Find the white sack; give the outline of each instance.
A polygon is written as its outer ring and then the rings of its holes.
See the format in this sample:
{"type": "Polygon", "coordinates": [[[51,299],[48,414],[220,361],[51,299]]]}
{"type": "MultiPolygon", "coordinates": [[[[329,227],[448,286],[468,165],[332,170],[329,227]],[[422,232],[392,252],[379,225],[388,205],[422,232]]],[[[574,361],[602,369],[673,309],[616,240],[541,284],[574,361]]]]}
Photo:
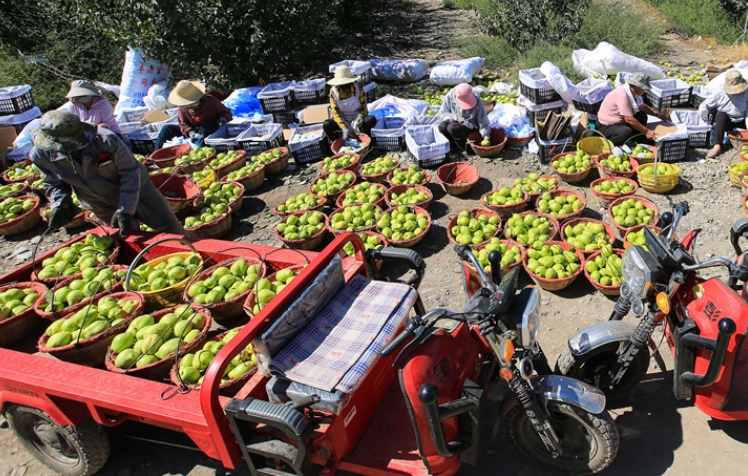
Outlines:
{"type": "Polygon", "coordinates": [[[473,57],[466,59],[441,62],[436,64],[431,71],[430,80],[433,83],[442,86],[453,86],[464,82],[469,83],[472,81],[474,75],[478,74],[486,59],[478,57],[473,57]]]}
{"type": "Polygon", "coordinates": [[[611,44],[604,42],[600,42],[595,49],[591,51],[583,49],[575,50],[572,54],[572,58],[575,69],[582,74],[588,77],[594,77],[595,72],[601,75],[614,75],[620,72],[641,72],[650,76],[651,79],[661,79],[666,76],[659,67],[651,63],[636,57],[624,53],[611,44]]]}
{"type": "Polygon", "coordinates": [[[125,60],[120,88],[119,102],[115,108],[115,112],[122,108],[133,108],[146,105],[143,100],[147,95],[150,87],[161,83],[168,84],[168,77],[172,69],[147,56],[141,51],[128,47],[125,60]]]}
{"type": "Polygon", "coordinates": [[[551,62],[547,61],[540,66],[541,72],[545,75],[552,88],[560,95],[564,102],[570,103],[576,94],[576,88],[566,76],[562,73],[560,69],[551,62]]]}
{"type": "Polygon", "coordinates": [[[370,63],[372,66],[372,79],[377,80],[384,80],[410,82],[415,82],[425,77],[428,73],[429,65],[425,60],[417,59],[398,60],[376,59],[371,59],[370,63]]]}
{"type": "Polygon", "coordinates": [[[147,94],[143,99],[144,104],[150,110],[161,110],[173,107],[173,105],[168,101],[168,97],[170,90],[168,87],[168,83],[159,83],[150,87],[147,94]]]}

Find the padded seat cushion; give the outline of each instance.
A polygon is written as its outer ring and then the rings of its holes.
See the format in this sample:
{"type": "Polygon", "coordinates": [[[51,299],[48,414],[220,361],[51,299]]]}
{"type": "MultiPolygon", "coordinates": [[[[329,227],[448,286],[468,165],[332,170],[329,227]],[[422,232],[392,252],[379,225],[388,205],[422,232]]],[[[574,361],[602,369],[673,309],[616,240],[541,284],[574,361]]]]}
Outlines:
{"type": "Polygon", "coordinates": [[[359,275],[352,279],[286,347],[270,361],[269,370],[272,375],[328,392],[352,393],[360,384],[381,352],[391,340],[406,318],[415,302],[417,294],[411,287],[402,284],[374,281],[359,275]]]}

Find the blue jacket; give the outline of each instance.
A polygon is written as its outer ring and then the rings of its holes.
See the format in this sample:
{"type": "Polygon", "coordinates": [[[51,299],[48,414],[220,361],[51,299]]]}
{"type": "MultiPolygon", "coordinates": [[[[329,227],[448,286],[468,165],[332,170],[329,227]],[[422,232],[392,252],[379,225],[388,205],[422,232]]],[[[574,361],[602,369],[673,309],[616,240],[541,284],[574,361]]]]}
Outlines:
{"type": "Polygon", "coordinates": [[[115,134],[100,129],[96,139],[81,150],[82,158],[79,162],[66,153],[45,151],[35,147],[32,152],[31,159],[44,175],[43,180],[46,195],[52,208],[65,204],[72,206],[71,191],[74,190],[82,207],[96,214],[109,212],[113,209],[132,215],[136,213],[141,185],[149,180],[149,175],[145,166],[137,161],[129,149],[115,134]]]}

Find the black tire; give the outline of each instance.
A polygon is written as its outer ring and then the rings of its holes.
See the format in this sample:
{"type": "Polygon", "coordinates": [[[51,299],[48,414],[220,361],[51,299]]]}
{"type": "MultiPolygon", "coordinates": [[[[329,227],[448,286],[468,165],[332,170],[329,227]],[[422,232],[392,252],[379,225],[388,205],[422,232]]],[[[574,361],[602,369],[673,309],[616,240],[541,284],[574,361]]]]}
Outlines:
{"type": "Polygon", "coordinates": [[[110,446],[108,438],[102,427],[92,420],[88,420],[75,427],[57,425],[45,412],[35,408],[10,404],[5,412],[9,425],[23,446],[35,457],[50,468],[60,474],[72,476],[89,476],[98,472],[107,462],[110,452],[110,446]]]}
{"type": "Polygon", "coordinates": [[[519,405],[512,408],[506,416],[508,428],[513,441],[524,454],[541,465],[564,474],[583,475],[597,473],[607,468],[616,457],[619,445],[619,436],[613,420],[606,411],[597,416],[580,408],[557,402],[548,402],[549,423],[559,438],[563,454],[556,458],[552,457],[545,447],[526,414],[524,408],[519,405]]]}
{"type": "Polygon", "coordinates": [[[606,394],[606,402],[610,402],[625,396],[635,388],[646,374],[649,366],[650,356],[648,347],[641,348],[632,361],[630,366],[617,385],[611,389],[609,384],[610,380],[609,373],[610,369],[616,364],[618,357],[619,342],[615,342],[600,347],[579,357],[575,357],[568,348],[561,353],[556,364],[555,373],[577,379],[599,388],[606,394]]]}

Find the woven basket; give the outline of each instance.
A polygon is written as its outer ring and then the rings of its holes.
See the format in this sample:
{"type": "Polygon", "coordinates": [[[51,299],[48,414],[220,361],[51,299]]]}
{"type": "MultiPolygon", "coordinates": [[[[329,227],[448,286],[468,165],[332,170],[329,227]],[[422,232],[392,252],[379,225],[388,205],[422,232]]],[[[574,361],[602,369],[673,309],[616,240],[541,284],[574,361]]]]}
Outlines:
{"type": "Polygon", "coordinates": [[[614,147],[613,143],[602,137],[586,137],[579,140],[577,144],[577,149],[583,151],[594,160],[603,153],[610,153],[614,147]]]}
{"type": "MultiPolygon", "coordinates": [[[[174,306],[180,303],[184,289],[192,277],[188,275],[180,282],[172,286],[156,291],[152,291],[140,292],[146,300],[146,311],[150,311],[154,309],[160,309],[174,306]]],[[[186,258],[192,255],[192,252],[177,252],[161,256],[147,262],[152,268],[163,262],[173,257],[179,257],[186,258]]],[[[199,273],[203,265],[202,256],[200,263],[195,274],[199,273]]],[[[126,291],[130,291],[128,282],[124,284],[126,291]]],[[[138,262],[134,262],[129,266],[134,269],[138,262]]]]}
{"type": "Polygon", "coordinates": [[[727,135],[733,148],[740,151],[741,146],[747,142],[748,142],[748,130],[736,130],[734,131],[728,131],[727,135]]]}
{"type": "Polygon", "coordinates": [[[741,186],[741,176],[748,172],[744,171],[742,172],[738,171],[738,165],[742,165],[739,161],[738,163],[732,164],[728,167],[728,175],[733,186],[740,188],[741,186]]]}
{"type": "Polygon", "coordinates": [[[568,197],[569,196],[574,196],[580,199],[583,205],[579,210],[565,215],[553,216],[559,223],[573,218],[579,217],[583,214],[585,209],[587,206],[587,202],[586,197],[582,194],[578,192],[572,190],[564,189],[559,189],[549,192],[553,198],[560,196],[568,197]]]}
{"type": "MultiPolygon", "coordinates": [[[[53,311],[42,310],[42,306],[47,303],[46,296],[40,295],[39,299],[34,303],[35,312],[44,319],[53,321],[62,318],[66,317],[76,312],[100,297],[109,294],[123,291],[123,279],[120,279],[109,288],[100,290],[97,294],[83,299],[79,302],[71,306],[53,311]]],[[[66,286],[72,281],[81,277],[73,275],[73,276],[63,278],[55,285],[48,285],[48,287],[53,293],[62,287],[66,286]]],[[[106,265],[116,271],[127,271],[128,267],[123,265],[106,265]]]]}
{"type": "MultiPolygon", "coordinates": [[[[336,236],[347,233],[360,233],[366,231],[370,231],[375,229],[377,219],[373,225],[364,227],[358,228],[354,230],[334,230],[330,225],[334,222],[333,217],[337,214],[343,212],[348,208],[354,206],[361,206],[354,203],[354,205],[349,205],[339,208],[330,214],[329,218],[327,221],[327,229],[332,235],[336,236]]],[[[382,211],[381,207],[374,205],[375,217],[377,212],[381,215],[382,211]]]]}
{"type": "Polygon", "coordinates": [[[530,201],[534,204],[538,198],[540,196],[547,191],[553,191],[558,189],[560,185],[560,181],[555,177],[547,175],[540,175],[539,178],[544,178],[548,180],[552,179],[556,185],[551,188],[540,192],[527,192],[530,198],[530,201]]]}
{"type": "MultiPolygon", "coordinates": [[[[228,301],[223,301],[219,303],[211,304],[205,303],[198,305],[209,311],[213,319],[218,322],[243,316],[243,305],[251,289],[228,301]]],[[[266,264],[258,258],[246,257],[241,258],[235,257],[216,264],[200,273],[188,283],[190,285],[206,279],[219,267],[229,267],[240,259],[244,259],[248,266],[255,265],[260,265],[260,273],[258,276],[258,280],[265,277],[267,270],[266,264]]],[[[189,285],[183,289],[182,299],[185,303],[193,301],[188,294],[189,285]]]]}
{"type": "Polygon", "coordinates": [[[392,202],[392,194],[401,194],[405,192],[410,188],[414,188],[426,194],[428,198],[420,202],[411,205],[414,205],[426,209],[427,209],[433,201],[433,195],[428,187],[420,185],[396,185],[387,190],[384,197],[385,201],[390,208],[401,205],[392,202]]]}
{"type": "Polygon", "coordinates": [[[623,245],[624,249],[629,247],[633,244],[627,240],[630,234],[637,232],[646,226],[655,232],[655,234],[659,234],[662,230],[660,227],[653,225],[637,225],[632,227],[627,230],[623,237],[623,245]]]}
{"type": "MultiPolygon", "coordinates": [[[[605,286],[600,284],[593,280],[587,270],[585,264],[584,269],[584,273],[589,283],[603,294],[607,296],[616,296],[620,295],[620,285],[616,286],[605,286]]],[[[599,250],[593,253],[587,257],[587,261],[594,260],[602,252],[599,250]]],[[[623,257],[624,250],[616,249],[612,251],[619,256],[623,257]]]]}
{"type": "MultiPolygon", "coordinates": [[[[578,224],[587,223],[595,223],[603,226],[605,232],[608,236],[608,244],[614,244],[616,238],[615,229],[609,225],[597,220],[583,218],[566,221],[562,226],[560,232],[560,238],[566,243],[566,235],[565,231],[567,227],[573,227],[578,224]]],[[[584,255],[588,255],[600,250],[587,250],[579,249],[584,255]]]]}
{"type": "Polygon", "coordinates": [[[748,215],[748,205],[747,207],[746,202],[748,199],[748,194],[746,194],[743,198],[742,204],[742,208],[745,214],[748,215]]]}
{"type": "MultiPolygon", "coordinates": [[[[387,240],[391,246],[405,248],[412,248],[422,241],[428,233],[432,225],[432,218],[428,211],[423,208],[416,206],[407,206],[411,212],[413,212],[417,215],[421,215],[426,217],[428,221],[426,229],[419,235],[409,240],[403,240],[397,241],[390,239],[387,240]]],[[[391,212],[393,208],[388,209],[384,212],[391,212]]],[[[376,228],[381,235],[381,230],[377,227],[376,228]]]]}
{"type": "MultiPolygon", "coordinates": [[[[324,227],[308,238],[302,238],[295,240],[289,240],[282,236],[278,231],[278,225],[274,226],[273,230],[277,239],[291,249],[306,250],[315,250],[321,247],[326,237],[329,226],[329,220],[326,215],[322,214],[324,222],[324,227]]],[[[288,215],[303,215],[306,211],[296,212],[288,215]]]]}
{"type": "MultiPolygon", "coordinates": [[[[541,277],[530,271],[527,265],[528,258],[523,260],[523,267],[528,274],[538,286],[547,291],[557,291],[562,290],[569,286],[583,271],[585,267],[585,260],[584,256],[580,251],[575,249],[574,251],[578,258],[580,267],[571,276],[559,279],[549,279],[541,277]]],[[[565,251],[570,251],[573,247],[565,242],[549,241],[545,243],[549,246],[558,244],[565,251]]]]}
{"type": "Polygon", "coordinates": [[[253,191],[259,188],[264,184],[265,176],[265,166],[262,164],[258,164],[259,166],[258,170],[243,177],[230,181],[225,177],[221,178],[221,183],[236,183],[240,184],[244,187],[244,191],[247,192],[253,191]]]}
{"type": "MultiPolygon", "coordinates": [[[[20,182],[23,186],[18,190],[4,195],[0,194],[0,201],[6,198],[20,196],[18,195],[23,195],[29,193],[34,193],[38,195],[36,190],[31,188],[29,180],[20,182]]],[[[44,190],[43,188],[39,191],[44,195],[44,190]]],[[[42,197],[39,198],[42,199],[42,197]]]]}
{"type": "Polygon", "coordinates": [[[320,211],[326,206],[327,202],[327,197],[323,197],[318,195],[313,195],[323,200],[320,203],[306,210],[299,210],[292,212],[280,212],[277,206],[272,209],[272,213],[276,215],[284,217],[290,214],[295,213],[298,211],[320,211]]]}
{"type": "Polygon", "coordinates": [[[223,178],[231,172],[241,169],[246,163],[247,158],[246,155],[246,151],[242,150],[236,150],[235,153],[238,154],[238,157],[229,163],[219,167],[214,168],[217,174],[219,179],[223,178]]]}
{"type": "Polygon", "coordinates": [[[655,146],[645,144],[641,144],[642,146],[647,148],[652,152],[654,157],[653,158],[639,157],[632,157],[636,160],[637,160],[640,165],[645,164],[654,163],[655,159],[656,156],[657,158],[658,148],[655,146]]]}
{"type": "MultiPolygon", "coordinates": [[[[243,307],[246,314],[251,318],[256,315],[251,311],[257,303],[256,299],[254,286],[245,300],[243,307]]],[[[305,265],[298,264],[289,266],[282,269],[289,269],[293,271],[297,275],[307,266],[305,265]]],[[[266,277],[272,284],[276,279],[277,271],[266,277]]]]}
{"type": "Polygon", "coordinates": [[[642,171],[654,168],[654,164],[647,164],[643,165],[640,165],[637,169],[638,180],[641,187],[650,192],[655,193],[665,193],[674,189],[678,184],[680,172],[680,168],[673,164],[669,164],[669,167],[675,169],[675,173],[664,175],[665,176],[658,175],[656,181],[653,174],[641,174],[642,171]]]}
{"type": "Polygon", "coordinates": [[[15,235],[26,232],[38,224],[41,219],[40,206],[40,202],[39,197],[35,194],[27,194],[15,197],[20,200],[25,200],[30,199],[34,201],[34,206],[23,214],[12,220],[0,224],[0,236],[8,236],[15,235]]]}
{"type": "Polygon", "coordinates": [[[627,197],[622,197],[612,202],[608,208],[607,213],[608,218],[615,228],[616,228],[622,236],[632,227],[627,227],[619,225],[615,222],[612,212],[612,208],[626,200],[631,199],[638,201],[644,204],[646,208],[651,208],[654,210],[653,219],[654,224],[658,223],[659,217],[659,208],[652,202],[645,198],[637,196],[629,196],[627,197]]]}
{"type": "Polygon", "coordinates": [[[744,149],[743,149],[739,151],[739,156],[742,161],[748,161],[748,150],[744,149]]]}
{"type": "Polygon", "coordinates": [[[384,172],[378,174],[366,175],[362,173],[363,165],[360,166],[358,172],[359,175],[363,181],[367,181],[373,183],[385,183],[389,174],[399,167],[400,163],[399,159],[395,158],[396,162],[391,168],[384,172]]]}
{"type": "Polygon", "coordinates": [[[531,140],[532,140],[534,136],[534,131],[529,136],[518,138],[514,138],[508,137],[506,146],[513,149],[521,149],[528,145],[531,140]]]}
{"type": "MultiPolygon", "coordinates": [[[[121,333],[125,332],[131,321],[142,313],[145,301],[141,294],[131,292],[122,292],[106,295],[115,299],[137,300],[139,305],[126,317],[124,322],[114,327],[109,328],[104,331],[89,338],[77,341],[65,346],[50,349],[45,346],[50,337],[44,334],[38,340],[37,348],[41,353],[45,353],[64,361],[91,367],[102,365],[108,348],[115,337],[121,333]]],[[[92,304],[97,304],[103,295],[92,304]]]]}
{"type": "Polygon", "coordinates": [[[740,175],[740,183],[741,189],[744,194],[748,193],[748,172],[746,172],[740,175]]]}
{"type": "Polygon", "coordinates": [[[493,128],[490,131],[489,140],[491,144],[490,146],[481,146],[480,143],[482,140],[481,134],[477,132],[471,133],[468,137],[468,141],[478,157],[489,158],[498,155],[503,150],[507,143],[508,139],[503,129],[493,128]]]}
{"type": "Polygon", "coordinates": [[[199,185],[189,177],[183,175],[169,174],[150,175],[150,181],[165,197],[172,211],[176,214],[188,210],[194,200],[203,193],[199,185]],[[169,197],[167,193],[175,195],[169,197]]]}
{"type": "MultiPolygon", "coordinates": [[[[468,210],[471,218],[477,218],[478,216],[485,215],[490,218],[495,217],[499,218],[499,222],[497,225],[497,231],[492,235],[488,237],[479,243],[470,245],[473,247],[484,245],[490,241],[493,237],[499,236],[502,231],[503,223],[499,214],[495,211],[483,208],[475,208],[468,210]]],[[[452,229],[456,226],[459,215],[455,215],[450,220],[447,229],[447,237],[452,244],[459,245],[453,235],[452,237],[452,229]]]]}
{"type": "Polygon", "coordinates": [[[232,225],[232,217],[233,213],[230,212],[225,215],[209,223],[191,227],[185,227],[185,232],[187,236],[193,236],[203,238],[220,238],[227,234],[230,230],[232,225]]]}
{"type": "MultiPolygon", "coordinates": [[[[425,169],[418,170],[423,173],[424,177],[423,181],[416,185],[424,185],[430,183],[432,178],[431,174],[425,169]]],[[[401,185],[405,184],[398,184],[392,181],[394,174],[396,169],[393,169],[387,176],[387,182],[392,186],[401,185]]],[[[400,167],[401,170],[407,171],[407,167],[400,167]]],[[[415,185],[414,183],[410,185],[415,185]]]]}
{"type": "MultiPolygon", "coordinates": [[[[125,374],[133,376],[152,380],[161,381],[168,377],[170,367],[174,364],[175,359],[175,355],[173,354],[157,362],[138,368],[134,366],[130,369],[120,369],[114,365],[117,354],[110,348],[106,351],[105,362],[106,369],[112,372],[120,374],[125,374]]],[[[212,317],[209,311],[196,305],[191,305],[190,307],[205,317],[205,322],[201,331],[193,341],[188,343],[176,352],[176,357],[178,360],[182,356],[198,348],[202,347],[205,342],[212,323],[212,317]]],[[[166,314],[173,312],[174,308],[170,307],[157,311],[152,314],[156,323],[166,314]]]]}
{"type": "Polygon", "coordinates": [[[288,168],[289,160],[290,155],[287,147],[279,147],[281,153],[280,157],[269,162],[264,164],[265,166],[265,175],[274,175],[282,173],[288,168]]]}
{"type": "MultiPolygon", "coordinates": [[[[550,241],[555,240],[560,232],[560,224],[556,218],[548,214],[541,212],[533,210],[529,210],[518,214],[524,218],[527,214],[532,214],[538,217],[543,217],[547,219],[552,229],[548,239],[546,242],[550,241]]],[[[507,231],[508,233],[509,228],[505,226],[502,233],[506,239],[512,241],[516,241],[515,238],[508,236],[507,231]]],[[[524,244],[518,242],[521,246],[526,247],[531,246],[532,243],[524,244]]]]}
{"type": "MultiPolygon", "coordinates": [[[[62,227],[66,229],[66,230],[78,228],[84,226],[88,221],[86,217],[86,213],[87,212],[83,211],[75,216],[72,221],[62,227]]],[[[44,213],[51,208],[45,207],[40,210],[41,221],[48,224],[48,218],[44,213]]]]}
{"type": "Polygon", "coordinates": [[[499,213],[504,220],[514,214],[524,212],[530,200],[530,197],[528,193],[523,191],[523,198],[521,201],[514,204],[506,205],[496,205],[490,204],[486,201],[486,197],[496,192],[498,190],[494,190],[489,192],[481,197],[481,203],[483,207],[490,209],[499,213]]]}
{"type": "MultiPolygon", "coordinates": [[[[257,371],[257,365],[250,370],[250,371],[238,378],[224,382],[219,385],[219,395],[227,397],[233,397],[257,371]]],[[[201,385],[187,383],[182,381],[179,377],[179,363],[173,365],[170,371],[169,376],[172,384],[178,386],[184,386],[193,391],[200,391],[201,385]]],[[[206,341],[206,343],[212,341],[220,341],[232,330],[228,330],[206,341]]],[[[218,320],[214,314],[214,320],[218,320]]],[[[240,329],[244,326],[236,328],[240,329]]]]}
{"type": "Polygon", "coordinates": [[[359,154],[347,153],[341,154],[336,154],[331,157],[331,159],[336,159],[348,155],[354,158],[354,162],[342,168],[328,171],[323,170],[323,166],[325,165],[325,161],[318,163],[319,174],[325,174],[333,171],[348,170],[352,171],[357,174],[358,174],[361,161],[361,157],[359,154]]]}
{"type": "Polygon", "coordinates": [[[634,180],[626,178],[600,178],[593,181],[590,185],[590,189],[592,193],[596,198],[601,207],[607,208],[614,200],[623,197],[627,197],[635,194],[639,188],[639,184],[634,180]],[[633,186],[633,191],[623,194],[608,194],[597,191],[593,188],[605,181],[609,181],[612,180],[624,180],[633,186]]]}
{"type": "MultiPolygon", "coordinates": [[[[0,321],[0,347],[8,347],[23,339],[36,329],[42,320],[32,305],[24,312],[0,321]]],[[[19,282],[21,283],[10,284],[0,287],[0,293],[13,288],[24,289],[31,288],[40,296],[44,296],[48,290],[46,286],[40,283],[34,282],[19,282]]]]}
{"type": "MultiPolygon", "coordinates": [[[[8,174],[9,170],[6,170],[1,176],[4,183],[9,184],[24,182],[30,182],[32,183],[40,179],[41,174],[36,174],[32,176],[19,179],[9,179],[8,174]]],[[[14,164],[14,167],[19,168],[24,168],[29,165],[32,165],[32,161],[28,159],[14,164]]]]}
{"type": "MultiPolygon", "coordinates": [[[[83,274],[80,272],[65,276],[57,277],[41,279],[37,277],[36,264],[34,262],[34,268],[29,279],[40,282],[50,287],[56,286],[60,280],[73,279],[80,278],[83,274]]],[[[104,261],[96,266],[98,267],[110,265],[116,262],[121,248],[117,237],[111,236],[113,240],[112,250],[105,261],[104,261]]],[[[96,230],[96,235],[101,236],[99,230],[96,230]]],[[[96,223],[96,218],[94,215],[92,219],[96,223]]]]}
{"type": "Polygon", "coordinates": [[[327,196],[315,193],[312,188],[315,182],[328,178],[329,174],[322,174],[313,182],[309,185],[308,189],[308,193],[313,194],[319,196],[326,197],[327,201],[327,204],[332,205],[336,203],[337,198],[349,188],[353,187],[356,181],[357,177],[355,173],[349,170],[341,171],[335,173],[339,174],[346,174],[352,177],[352,179],[348,185],[344,188],[338,192],[327,196]]]}
{"type": "Polygon", "coordinates": [[[155,151],[148,156],[151,161],[160,168],[173,167],[175,166],[176,159],[180,158],[181,156],[189,154],[191,150],[191,144],[180,144],[180,145],[162,148],[155,151]]]}
{"type": "Polygon", "coordinates": [[[222,182],[225,184],[231,184],[235,187],[240,187],[240,193],[231,201],[230,201],[228,205],[231,210],[231,213],[235,213],[241,209],[243,205],[243,197],[246,191],[244,187],[241,183],[232,181],[222,182]]]}
{"type": "Polygon", "coordinates": [[[615,171],[611,169],[605,167],[600,164],[601,161],[605,159],[612,154],[609,151],[598,156],[597,161],[597,166],[601,177],[606,178],[632,178],[636,173],[639,163],[637,160],[629,156],[628,160],[631,166],[631,171],[623,172],[615,171]]]}
{"type": "MultiPolygon", "coordinates": [[[[384,209],[383,205],[386,205],[385,196],[388,190],[387,185],[380,183],[370,183],[371,186],[379,188],[382,192],[381,197],[372,204],[384,209]]],[[[339,208],[346,206],[348,206],[344,204],[346,194],[344,190],[337,198],[335,202],[336,207],[339,208]]],[[[356,202],[347,205],[359,204],[361,204],[365,202],[356,202]]],[[[346,191],[349,190],[351,189],[346,189],[346,191]]],[[[356,186],[354,185],[352,188],[356,186]]]]}
{"type": "Polygon", "coordinates": [[[592,165],[583,171],[571,174],[567,173],[563,173],[557,170],[552,164],[554,161],[559,160],[562,156],[571,155],[576,155],[576,152],[566,152],[557,155],[552,158],[550,162],[551,163],[551,167],[558,176],[564,181],[570,183],[575,183],[580,182],[586,179],[594,168],[592,165]]]}
{"type": "Polygon", "coordinates": [[[196,160],[181,164],[176,166],[176,159],[175,161],[175,165],[172,171],[179,174],[186,175],[191,175],[196,172],[204,170],[206,166],[206,162],[202,160],[196,160]]]}
{"type": "MultiPolygon", "coordinates": [[[[356,135],[363,146],[359,149],[354,152],[361,156],[365,156],[370,146],[371,142],[371,138],[365,134],[360,133],[356,135]]],[[[343,138],[338,138],[332,142],[330,147],[331,151],[335,154],[346,153],[339,150],[343,147],[345,142],[343,138]]]]}
{"type": "MultiPolygon", "coordinates": [[[[466,284],[468,288],[468,295],[471,296],[480,288],[480,282],[476,269],[463,261],[463,270],[467,279],[466,284]]],[[[500,242],[506,244],[509,248],[516,247],[519,249],[521,257],[520,261],[501,268],[500,272],[501,278],[514,269],[522,266],[522,262],[526,260],[526,249],[520,244],[511,240],[502,239],[500,242]]],[[[487,246],[486,244],[478,246],[474,250],[475,252],[479,251],[487,246]]],[[[492,271],[488,275],[492,276],[492,271]]]]}
{"type": "Polygon", "coordinates": [[[465,162],[459,162],[442,165],[437,171],[437,178],[445,192],[454,196],[458,196],[466,193],[476,184],[480,177],[477,167],[475,165],[465,162]]]}

